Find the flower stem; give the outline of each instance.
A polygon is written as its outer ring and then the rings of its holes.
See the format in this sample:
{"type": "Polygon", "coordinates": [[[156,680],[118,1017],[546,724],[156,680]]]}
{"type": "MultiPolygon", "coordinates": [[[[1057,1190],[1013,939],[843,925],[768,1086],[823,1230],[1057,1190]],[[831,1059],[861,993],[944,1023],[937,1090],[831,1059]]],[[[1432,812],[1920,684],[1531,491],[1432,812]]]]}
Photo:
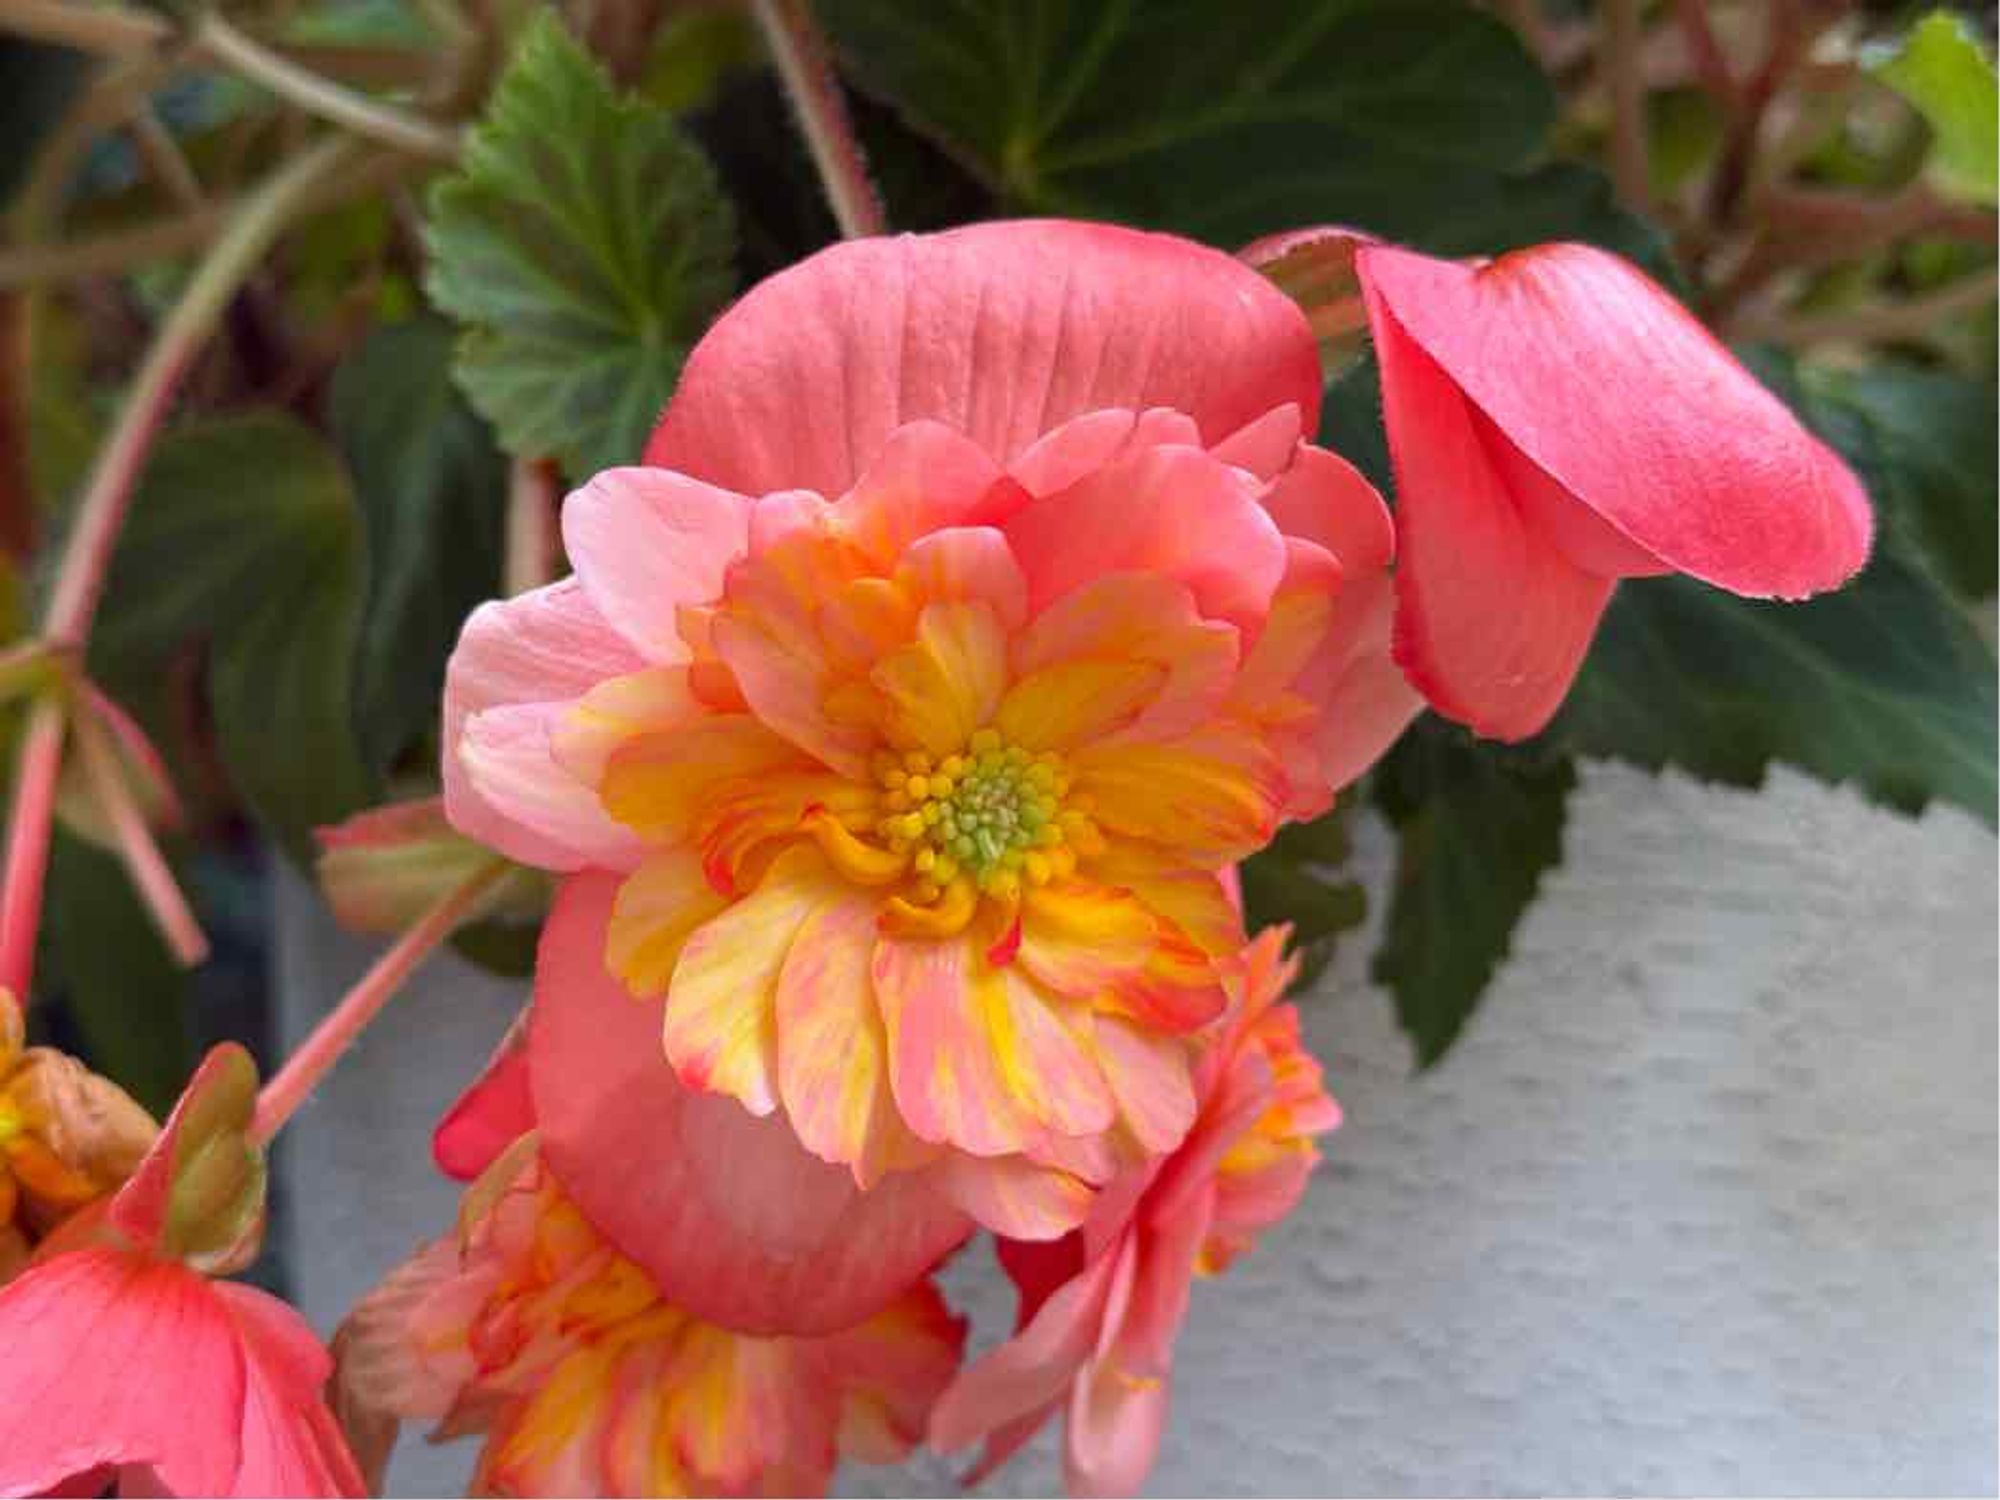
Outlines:
{"type": "Polygon", "coordinates": [[[17,757],[14,796],[8,824],[4,881],[0,888],[0,987],[11,991],[23,1007],[28,1004],[50,847],[55,796],[66,730],[66,709],[59,697],[46,694],[35,700],[17,757]]]}
{"type": "Polygon", "coordinates": [[[297,157],[252,193],[197,270],[148,351],[119,418],[94,467],[56,577],[42,635],[52,643],[80,650],[86,639],[111,556],[139,472],[184,375],[237,291],[294,213],[323,180],[349,163],[358,147],[346,138],[329,138],[297,157]]]}
{"type": "Polygon", "coordinates": [[[753,8],[774,63],[789,96],[842,235],[849,239],[886,233],[883,211],[867,172],[865,158],[853,132],[828,60],[825,44],[811,16],[806,0],[754,0],[753,8]]]}
{"type": "Polygon", "coordinates": [[[105,56],[120,56],[150,50],[167,42],[174,34],[173,24],[163,16],[137,8],[79,3],[75,0],[0,0],[0,30],[105,56]]]}
{"type": "Polygon", "coordinates": [[[349,990],[261,1090],[250,1134],[253,1143],[267,1143],[296,1112],[342,1055],[374,1019],[387,1001],[454,929],[473,913],[484,896],[510,871],[507,862],[497,859],[483,866],[435,904],[385,952],[354,987],[349,990]]]}
{"type": "Polygon", "coordinates": [[[552,582],[557,554],[558,474],[552,461],[544,458],[522,458],[513,461],[506,507],[503,592],[510,597],[552,582]]]}
{"type": "Polygon", "coordinates": [[[1612,175],[1625,206],[1644,213],[1649,207],[1651,194],[1645,112],[1646,92],[1642,69],[1643,32],[1639,0],[1603,0],[1600,45],[1611,108],[1610,152],[1612,175]]]}
{"type": "Polygon", "coordinates": [[[388,105],[306,69],[237,29],[213,9],[204,11],[193,33],[205,52],[240,75],[309,112],[351,131],[403,151],[444,161],[455,161],[460,146],[457,132],[388,105]]]}
{"type": "Polygon", "coordinates": [[[86,706],[79,706],[74,715],[74,730],[84,772],[111,825],[120,856],[160,932],[182,966],[191,968],[205,961],[210,947],[135,799],[107,734],[86,706]]]}

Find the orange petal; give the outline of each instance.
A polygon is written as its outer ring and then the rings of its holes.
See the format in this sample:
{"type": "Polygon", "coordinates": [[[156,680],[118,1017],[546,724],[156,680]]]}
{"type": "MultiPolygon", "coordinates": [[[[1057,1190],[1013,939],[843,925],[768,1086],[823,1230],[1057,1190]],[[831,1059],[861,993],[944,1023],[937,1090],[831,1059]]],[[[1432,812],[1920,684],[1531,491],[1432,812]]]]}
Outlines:
{"type": "Polygon", "coordinates": [[[688,938],[706,922],[718,915],[728,903],[706,881],[698,856],[684,845],[651,854],[638,870],[620,884],[607,931],[606,961],[611,970],[635,996],[651,999],[665,995],[688,938]]]}

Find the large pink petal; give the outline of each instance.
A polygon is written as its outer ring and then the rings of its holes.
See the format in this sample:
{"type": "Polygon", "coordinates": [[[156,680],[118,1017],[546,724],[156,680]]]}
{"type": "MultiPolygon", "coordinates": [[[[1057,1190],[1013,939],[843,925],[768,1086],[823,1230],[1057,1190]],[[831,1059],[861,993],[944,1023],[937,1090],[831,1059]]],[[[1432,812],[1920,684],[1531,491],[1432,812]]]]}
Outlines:
{"type": "Polygon", "coordinates": [[[125,1464],[154,1470],[168,1494],[222,1496],[235,1492],[246,1381],[243,1352],[222,1304],[206,1280],[183,1267],[107,1249],[87,1249],[54,1257],[27,1270],[0,1291],[0,1496],[37,1495],[93,1470],[125,1464]]]}
{"type": "Polygon", "coordinates": [[[633,1000],[605,970],[602,948],[617,880],[591,873],[565,882],[543,933],[529,1043],[531,1076],[545,1159],[561,1185],[604,1235],[652,1276],[666,1298],[709,1320],[744,1332],[820,1333],[854,1324],[894,1299],[968,1232],[968,1220],[940,1200],[923,1172],[895,1174],[864,1196],[847,1172],[806,1154],[783,1118],[757,1119],[727,1097],[691,1095],[679,1086],[659,1049],[659,1006],[633,1000]]]}
{"type": "Polygon", "coordinates": [[[497,819],[489,833],[454,820],[462,830],[517,859],[564,871],[581,865],[632,868],[643,855],[641,840],[607,814],[597,791],[557,759],[557,736],[574,704],[512,704],[489,709],[466,719],[455,758],[483,810],[497,819]]]}
{"type": "Polygon", "coordinates": [[[1298,403],[1309,429],[1317,422],[1320,380],[1315,344],[1303,314],[1265,279],[1233,258],[1175,237],[1059,220],[979,224],[937,235],[860,240],[833,247],[759,285],[716,323],[687,360],[676,395],[647,447],[645,461],[750,494],[798,486],[841,495],[900,424],[929,417],[954,426],[1003,463],[1069,418],[1103,407],[1170,407],[1190,415],[1205,441],[1216,442],[1278,404],[1298,403]]]}
{"type": "Polygon", "coordinates": [[[1631,542],[1678,570],[1744,595],[1796,598],[1835,586],[1859,569],[1869,550],[1873,522],[1861,485],[1830,449],[1815,438],[1673,298],[1623,259],[1586,245],[1554,244],[1518,251],[1476,268],[1385,246],[1364,246],[1357,255],[1379,341],[1386,312],[1528,459],[1631,542]]]}
{"type": "Polygon", "coordinates": [[[1375,325],[1385,414],[1396,469],[1400,550],[1395,658],[1435,708],[1489,736],[1514,740],[1534,734],[1551,718],[1575,676],[1614,586],[1613,579],[1581,570],[1521,514],[1493,458],[1493,445],[1503,441],[1439,367],[1386,313],[1375,325]]]}
{"type": "MultiPolygon", "coordinates": [[[[484,604],[469,617],[449,663],[444,697],[442,774],[447,815],[460,831],[525,863],[562,871],[600,862],[597,855],[623,847],[628,837],[606,818],[579,841],[525,826],[493,805],[479,790],[463,760],[463,738],[469,717],[501,706],[569,704],[607,678],[640,670],[646,663],[603,619],[574,578],[507,600],[484,604]]],[[[571,780],[552,760],[540,774],[571,780]]]]}
{"type": "Polygon", "coordinates": [[[604,470],[568,498],[562,512],[563,543],[579,578],[601,614],[637,651],[653,662],[685,661],[687,652],[676,625],[680,606],[712,603],[720,594],[727,566],[748,547],[751,502],[743,496],[658,468],[627,467],[604,470]]]}
{"type": "Polygon", "coordinates": [[[330,1356],[295,1309],[256,1288],[219,1282],[213,1290],[228,1308],[243,1346],[246,1380],[241,1457],[234,1493],[243,1496],[362,1496],[369,1492],[322,1393],[333,1367],[330,1356]]]}

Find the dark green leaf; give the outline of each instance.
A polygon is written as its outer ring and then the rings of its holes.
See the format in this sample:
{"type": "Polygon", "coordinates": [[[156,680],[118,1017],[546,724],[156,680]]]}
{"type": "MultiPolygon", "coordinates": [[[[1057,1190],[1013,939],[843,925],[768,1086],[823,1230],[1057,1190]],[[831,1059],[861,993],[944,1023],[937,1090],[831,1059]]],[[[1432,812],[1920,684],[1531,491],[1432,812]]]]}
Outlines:
{"type": "Polygon", "coordinates": [[[46,903],[46,918],[55,983],[68,1006],[91,1064],[160,1116],[171,1107],[194,1062],[188,1025],[189,981],[165,947],[118,858],[59,831],[53,842],[46,903]]]}
{"type": "Polygon", "coordinates": [[[337,820],[367,801],[373,787],[353,740],[352,680],[363,580],[361,522],[343,470],[331,448],[311,430],[283,415],[261,413],[182,430],[159,444],[141,482],[114,561],[92,649],[93,664],[112,685],[145,675],[190,640],[210,641],[212,705],[224,765],[244,800],[294,857],[309,860],[311,828],[337,820]]]}
{"type": "Polygon", "coordinates": [[[1996,497],[1996,433],[1994,385],[1898,362],[1882,362],[1848,375],[1831,378],[1823,388],[1824,399],[1848,405],[1871,430],[1875,445],[1874,499],[1949,585],[1968,599],[1987,599],[1996,591],[1996,554],[2000,554],[2000,497],[1996,497]]]}
{"type": "Polygon", "coordinates": [[[0,155],[0,205],[5,205],[24,182],[35,161],[38,144],[58,122],[89,78],[91,60],[83,53],[64,47],[20,37],[0,35],[0,139],[7,143],[0,155]]]}
{"type": "Polygon", "coordinates": [[[687,349],[732,289],[733,215],[708,162],[665,111],[615,94],[608,80],[547,10],[532,24],[468,144],[463,171],[433,188],[426,237],[430,260],[426,287],[439,308],[469,325],[458,350],[457,378],[512,453],[555,456],[574,474],[634,461],[670,392],[687,349]]]}
{"type": "Polygon", "coordinates": [[[332,434],[347,463],[365,524],[369,587],[355,666],[357,730],[368,763],[379,772],[436,724],[447,656],[465,615],[500,589],[507,468],[486,424],[465,404],[450,380],[453,332],[442,320],[429,318],[377,330],[341,364],[333,379],[330,406],[332,434]]]}
{"type": "Polygon", "coordinates": [[[1351,461],[1387,498],[1393,492],[1392,472],[1383,424],[1378,367],[1372,351],[1327,384],[1318,441],[1351,461]]]}
{"type": "Polygon", "coordinates": [[[1540,145],[1555,108],[1552,90],[1509,28],[1473,6],[1441,0],[1159,0],[995,0],[987,4],[912,5],[899,0],[829,0],[820,8],[851,71],[996,182],[1014,208],[1127,220],[1233,244],[1275,229],[1334,218],[1419,242],[1449,229],[1465,201],[1496,202],[1498,176],[1524,164],[1540,145]]]}
{"type": "Polygon", "coordinates": [[[1575,782],[1567,760],[1543,761],[1477,744],[1462,732],[1427,716],[1411,729],[1378,767],[1373,782],[1376,801],[1400,832],[1397,867],[1386,931],[1373,967],[1377,980],[1392,987],[1400,1023],[1412,1040],[1420,1067],[1436,1062],[1456,1038],[1498,965],[1508,954],[1515,926],[1537,890],[1543,872],[1561,862],[1567,797],[1575,782]]]}
{"type": "Polygon", "coordinates": [[[1292,945],[1303,955],[1298,985],[1308,986],[1331,958],[1340,935],[1361,925],[1367,913],[1366,893],[1357,881],[1332,878],[1330,872],[1344,867],[1350,851],[1343,812],[1332,812],[1310,823],[1288,825],[1267,848],[1240,865],[1247,924],[1252,931],[1285,922],[1292,926],[1292,945]]]}

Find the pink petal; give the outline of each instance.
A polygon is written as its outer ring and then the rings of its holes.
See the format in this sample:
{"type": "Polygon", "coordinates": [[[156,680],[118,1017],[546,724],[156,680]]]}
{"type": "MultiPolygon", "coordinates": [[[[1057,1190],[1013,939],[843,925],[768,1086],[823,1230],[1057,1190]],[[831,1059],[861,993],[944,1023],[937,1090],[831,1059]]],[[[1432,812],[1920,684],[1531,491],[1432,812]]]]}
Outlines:
{"type": "Polygon", "coordinates": [[[1009,465],[1009,473],[1029,495],[1040,497],[1064,490],[1101,468],[1140,449],[1165,445],[1203,447],[1198,427],[1186,414],[1157,406],[1143,411],[1113,408],[1087,412],[1068,421],[1037,439],[1009,465]]]}
{"type": "Polygon", "coordinates": [[[1001,531],[985,526],[949,528],[920,538],[904,553],[895,575],[896,583],[922,603],[949,601],[979,601],[985,603],[1008,631],[1020,629],[1027,616],[1027,584],[1001,531]]]}
{"type": "Polygon", "coordinates": [[[1493,460],[1491,444],[1504,440],[1469,407],[1461,390],[1386,314],[1376,326],[1386,424],[1394,439],[1401,558],[1397,576],[1396,660],[1435,708],[1488,736],[1523,739],[1547,724],[1574,679],[1615,581],[1580,569],[1519,513],[1493,460]]]}
{"type": "Polygon", "coordinates": [[[1280,403],[1297,402],[1309,427],[1317,423],[1320,377],[1312,335],[1294,304],[1256,273],[1230,257],[1177,238],[1064,220],[979,224],[937,235],[859,240],[831,248],[759,285],[718,321],[693,352],[644,460],[747,493],[797,487],[842,494],[902,423],[928,418],[948,423],[1003,463],[1069,418],[1104,407],[1169,407],[1189,415],[1206,441],[1218,440],[1280,403]]]}
{"type": "MultiPolygon", "coordinates": [[[[573,578],[508,600],[483,605],[468,619],[448,667],[444,701],[442,776],[447,814],[460,831],[525,863],[564,871],[597,862],[599,852],[623,848],[626,837],[607,820],[589,829],[589,838],[579,845],[522,825],[490,804],[475,786],[462,760],[462,741],[467,720],[474,714],[502,706],[570,703],[607,678],[637,671],[646,664],[606,623],[573,578]]],[[[551,761],[543,773],[551,777],[564,775],[551,761]]]]}
{"type": "Polygon", "coordinates": [[[565,870],[582,864],[629,869],[643,854],[638,837],[609,817],[596,790],[558,762],[555,740],[574,704],[514,704],[493,708],[466,719],[455,757],[483,809],[499,820],[488,828],[466,826],[454,807],[453,821],[461,830],[519,860],[565,870]]]}
{"type": "Polygon", "coordinates": [[[1385,315],[1426,352],[1531,462],[1631,542],[1678,570],[1744,595],[1796,598],[1835,586],[1857,571],[1868,555],[1873,521],[1860,483],[1674,299],[1619,256],[1578,244],[1552,244],[1512,253],[1477,269],[1385,246],[1364,247],[1357,256],[1379,341],[1385,315]]]}
{"type": "Polygon", "coordinates": [[[1070,592],[1110,572],[1152,572],[1186,584],[1206,617],[1228,620],[1249,633],[1258,629],[1284,567],[1283,537],[1256,499],[1252,480],[1196,448],[1167,447],[1142,450],[1090,475],[1066,491],[1035,500],[1010,519],[1003,528],[1029,582],[1031,610],[1038,612],[1070,592]]]}
{"type": "Polygon", "coordinates": [[[908,422],[891,433],[850,490],[841,496],[834,509],[842,536],[863,550],[879,567],[890,568],[919,537],[948,528],[980,524],[990,519],[984,512],[989,497],[1008,504],[1013,494],[993,495],[1004,474],[991,455],[956,430],[937,421],[908,422]]]}
{"type": "Polygon", "coordinates": [[[720,595],[726,568],[748,546],[750,501],[743,496],[658,468],[629,467],[605,470],[568,498],[561,513],[564,546],[594,606],[635,650],[652,662],[671,663],[686,660],[687,652],[676,627],[679,606],[711,603],[720,595]]]}
{"type": "Polygon", "coordinates": [[[1301,414],[1297,406],[1289,403],[1269,411],[1212,446],[1209,451],[1217,460],[1251,472],[1261,479],[1270,480],[1277,477],[1291,465],[1303,431],[1301,414]]]}
{"type": "Polygon", "coordinates": [[[524,1017],[513,1023],[480,1074],[443,1115],[432,1133],[432,1155],[439,1169],[454,1179],[468,1182],[478,1177],[519,1136],[535,1125],[529,1082],[524,1017]]]}
{"type": "Polygon", "coordinates": [[[244,1355],[225,1309],[210,1283],[186,1268],[108,1249],[88,1249],[56,1256],[28,1268],[0,1292],[0,1495],[35,1495],[102,1467],[143,1466],[155,1471],[167,1494],[224,1496],[236,1493],[245,1392],[244,1355]]]}
{"type": "Polygon", "coordinates": [[[704,1318],[744,1332],[820,1333],[854,1324],[892,1300],[964,1236],[969,1223],[939,1198],[924,1173],[899,1173],[862,1195],[847,1172],[806,1154],[783,1119],[755,1119],[728,1097],[692,1095],[679,1086],[659,1050],[659,1007],[632,1000],[604,968],[602,953],[616,879],[588,874],[564,883],[543,934],[529,1044],[532,1082],[546,1160],[557,1179],[601,1233],[651,1275],[665,1297],[704,1318]]]}
{"type": "Polygon", "coordinates": [[[951,1154],[940,1161],[937,1169],[940,1188],[958,1208],[994,1234],[1025,1241],[1052,1241],[1077,1228],[1091,1211],[1094,1193],[1088,1181],[1064,1167],[1018,1155],[983,1157],[951,1154]]]}
{"type": "Polygon", "coordinates": [[[295,1309],[254,1287],[217,1282],[212,1289],[228,1309],[242,1343],[246,1383],[242,1433],[242,1457],[233,1493],[246,1496],[363,1496],[369,1492],[322,1393],[333,1366],[328,1353],[295,1309]]]}
{"type": "Polygon", "coordinates": [[[1132,1384],[1120,1372],[1106,1368],[1078,1382],[1070,1400],[1064,1450],[1064,1479],[1066,1491],[1079,1500],[1136,1496],[1154,1465],[1167,1419],[1170,1391],[1166,1381],[1132,1384]]]}
{"type": "Polygon", "coordinates": [[[1055,1289],[1016,1335],[968,1367],[949,1387],[931,1414],[929,1442],[946,1453],[968,1446],[985,1435],[1060,1398],[1097,1345],[1112,1284],[1115,1256],[1104,1256],[1055,1289]]]}

